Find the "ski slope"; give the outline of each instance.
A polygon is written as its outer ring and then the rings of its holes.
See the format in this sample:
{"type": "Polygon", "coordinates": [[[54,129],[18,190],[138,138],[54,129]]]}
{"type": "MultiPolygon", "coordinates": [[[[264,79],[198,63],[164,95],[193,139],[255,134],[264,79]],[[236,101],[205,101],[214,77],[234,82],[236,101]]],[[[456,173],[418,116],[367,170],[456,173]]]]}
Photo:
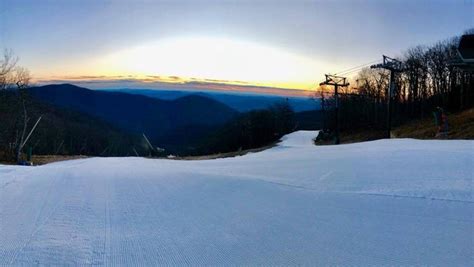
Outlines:
{"type": "Polygon", "coordinates": [[[0,166],[0,265],[158,265],[346,265],[357,266],[378,265],[413,265],[471,266],[474,261],[474,200],[473,195],[474,141],[423,141],[408,139],[384,140],[346,145],[316,147],[310,142],[317,132],[301,131],[285,136],[277,146],[265,151],[232,158],[196,161],[162,160],[138,158],[92,158],[55,163],[38,167],[0,166]]]}

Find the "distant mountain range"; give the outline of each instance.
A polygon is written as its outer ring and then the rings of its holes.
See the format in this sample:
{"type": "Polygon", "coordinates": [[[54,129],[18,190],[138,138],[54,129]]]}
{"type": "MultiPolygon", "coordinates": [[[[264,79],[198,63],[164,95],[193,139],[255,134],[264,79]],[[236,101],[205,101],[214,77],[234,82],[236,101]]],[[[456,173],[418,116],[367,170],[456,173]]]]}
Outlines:
{"type": "Polygon", "coordinates": [[[314,100],[307,97],[289,97],[269,95],[245,93],[218,92],[208,91],[198,91],[200,92],[193,91],[163,90],[141,89],[106,89],[101,91],[114,92],[119,92],[147,96],[163,100],[172,100],[187,96],[202,96],[213,99],[225,104],[234,109],[240,112],[244,112],[257,109],[264,109],[276,103],[283,101],[288,101],[288,102],[295,112],[307,111],[311,110],[320,109],[320,104],[319,100],[314,100]]]}
{"type": "MultiPolygon", "coordinates": [[[[319,103],[309,99],[299,98],[288,98],[273,96],[251,95],[236,95],[224,93],[201,93],[177,91],[164,91],[125,89],[121,90],[92,90],[68,84],[56,84],[29,88],[30,95],[37,101],[59,108],[56,113],[65,112],[79,112],[60,120],[76,126],[76,131],[80,131],[81,127],[90,131],[94,131],[94,136],[100,136],[100,129],[109,129],[118,137],[104,147],[97,145],[94,151],[107,148],[107,152],[118,143],[129,145],[121,145],[127,149],[143,147],[147,144],[138,144],[137,140],[143,140],[142,133],[146,134],[154,146],[165,148],[168,153],[180,153],[186,151],[192,151],[203,140],[220,129],[225,125],[238,119],[243,112],[255,109],[264,109],[279,102],[286,101],[292,106],[304,111],[295,114],[297,129],[318,129],[321,121],[320,111],[314,109],[319,103]],[[90,123],[86,126],[82,127],[87,120],[77,121],[81,112],[86,118],[91,116],[90,123]]],[[[118,151],[114,154],[126,154],[130,151],[118,151]]],[[[87,139],[87,133],[81,133],[82,138],[87,139]]],[[[78,139],[76,134],[71,133],[72,138],[78,139]]],[[[53,119],[50,125],[54,125],[53,119]]],[[[74,150],[80,151],[80,147],[74,150]]],[[[88,138],[92,140],[98,138],[88,138]]]]}
{"type": "MultiPolygon", "coordinates": [[[[211,128],[217,127],[238,115],[237,111],[215,100],[199,95],[188,95],[172,100],[163,100],[140,95],[120,92],[109,92],[87,89],[68,84],[61,84],[29,88],[29,92],[32,96],[44,102],[95,116],[108,122],[130,133],[139,134],[144,133],[158,146],[167,146],[161,141],[176,143],[176,140],[170,140],[173,133],[185,131],[188,138],[197,138],[211,128]]],[[[183,144],[187,140],[180,140],[183,144]]],[[[181,139],[184,134],[180,134],[181,139]]]]}

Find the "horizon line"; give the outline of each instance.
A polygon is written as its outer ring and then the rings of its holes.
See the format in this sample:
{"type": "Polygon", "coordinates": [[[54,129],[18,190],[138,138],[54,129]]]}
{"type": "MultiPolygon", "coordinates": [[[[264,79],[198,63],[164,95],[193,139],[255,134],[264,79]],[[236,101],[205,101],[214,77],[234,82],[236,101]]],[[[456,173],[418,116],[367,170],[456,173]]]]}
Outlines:
{"type": "Polygon", "coordinates": [[[288,88],[249,83],[249,82],[212,79],[184,78],[173,76],[164,76],[150,75],[143,77],[138,77],[130,75],[104,76],[81,75],[83,76],[63,76],[47,78],[34,78],[33,83],[40,86],[52,84],[71,84],[84,87],[91,89],[138,89],[161,90],[196,91],[212,91],[226,93],[250,93],[268,95],[274,95],[292,97],[308,97],[314,93],[314,90],[309,90],[293,88],[288,88]]]}

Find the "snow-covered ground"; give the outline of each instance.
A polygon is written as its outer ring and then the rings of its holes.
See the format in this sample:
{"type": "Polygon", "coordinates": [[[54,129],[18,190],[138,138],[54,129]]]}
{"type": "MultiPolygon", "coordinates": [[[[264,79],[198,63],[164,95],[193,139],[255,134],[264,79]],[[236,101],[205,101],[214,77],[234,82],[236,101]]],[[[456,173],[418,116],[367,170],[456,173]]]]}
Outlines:
{"type": "Polygon", "coordinates": [[[0,166],[0,265],[58,264],[153,265],[159,264],[186,265],[419,265],[472,266],[474,259],[474,200],[473,195],[474,141],[422,141],[407,139],[384,140],[348,145],[315,147],[310,143],[316,132],[301,131],[286,136],[278,146],[265,151],[234,158],[194,161],[161,160],[137,158],[94,158],[55,163],[37,167],[0,166]]]}

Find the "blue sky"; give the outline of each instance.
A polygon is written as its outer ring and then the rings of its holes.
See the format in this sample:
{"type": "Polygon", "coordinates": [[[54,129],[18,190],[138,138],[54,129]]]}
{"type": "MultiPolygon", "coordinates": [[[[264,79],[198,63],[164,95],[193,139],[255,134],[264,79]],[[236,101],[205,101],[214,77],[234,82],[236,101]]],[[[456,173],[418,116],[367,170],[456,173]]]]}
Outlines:
{"type": "MultiPolygon", "coordinates": [[[[405,1],[374,0],[360,1],[211,1],[207,0],[167,1],[114,1],[0,0],[0,47],[12,49],[21,59],[21,64],[29,69],[35,79],[42,80],[89,76],[110,79],[118,77],[137,77],[137,87],[144,76],[179,76],[183,81],[211,79],[226,82],[235,80],[257,86],[309,89],[313,81],[319,81],[325,72],[334,72],[377,59],[383,54],[398,56],[404,49],[420,44],[429,44],[460,34],[466,29],[474,27],[474,4],[472,0],[423,1],[419,0],[405,1]],[[213,57],[213,51],[219,48],[223,50],[218,59],[213,57]],[[165,61],[160,60],[163,53],[174,55],[165,61]],[[194,70],[180,71],[189,62],[194,70]],[[246,67],[257,66],[255,70],[245,72],[246,67]],[[153,61],[145,62],[157,51],[153,61]],[[239,61],[241,55],[252,55],[239,61]],[[186,56],[182,55],[183,50],[189,51],[186,56]],[[175,63],[175,68],[166,68],[175,63]]],[[[114,86],[120,86],[120,78],[114,86]]]]}

